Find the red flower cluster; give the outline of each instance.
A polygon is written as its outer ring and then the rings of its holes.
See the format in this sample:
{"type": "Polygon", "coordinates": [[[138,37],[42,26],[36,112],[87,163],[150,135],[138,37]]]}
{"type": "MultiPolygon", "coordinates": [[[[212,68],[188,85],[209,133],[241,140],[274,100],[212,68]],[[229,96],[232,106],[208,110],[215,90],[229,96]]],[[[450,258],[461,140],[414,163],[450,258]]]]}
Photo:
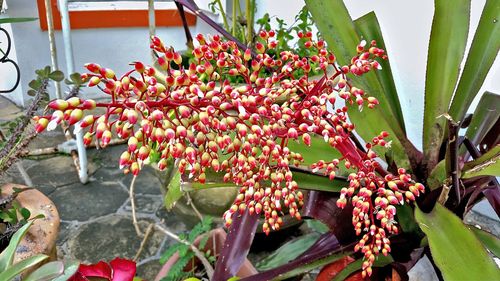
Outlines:
{"type": "Polygon", "coordinates": [[[398,176],[390,175],[381,168],[371,147],[378,145],[386,146],[387,133],[383,132],[366,146],[367,152],[360,151],[350,138],[355,125],[348,123],[347,112],[350,105],[373,107],[379,103],[376,98],[353,86],[347,78],[347,74],[361,75],[381,66],[374,58],[385,56],[384,51],[376,47],[374,41],[367,50],[364,42],[358,46],[358,52],[349,65],[338,66],[334,55],[327,50],[324,41],[313,42],[309,34],[302,34],[314,55],[303,57],[286,50],[274,56],[270,55],[277,46],[273,31],[259,33],[261,41],[256,44],[256,56],[249,50],[240,50],[234,42],[224,41],[217,35],[207,38],[201,35],[196,36],[199,44],[193,51],[196,62],[184,67],[181,55],[171,48],[167,48],[159,38],[152,37],[151,47],[158,55],[159,70],[135,61],[133,69],[118,78],[112,70],[93,64],[85,65],[90,72],[81,76],[92,86],[98,86],[111,97],[111,101],[102,103],[76,98],[52,101],[48,106],[56,111],[51,115],[37,118],[37,130],[52,129],[64,119],[78,129],[86,129],[85,143],[89,144],[94,137],[99,146],[104,147],[109,143],[113,130],[120,138],[128,139],[128,149],[120,156],[120,166],[135,175],[154,153],[159,156],[158,168],[165,169],[169,158],[175,159],[180,172],[189,174],[192,179],[204,183],[207,169],[224,173],[224,180],[233,182],[241,189],[233,205],[224,215],[227,225],[231,224],[232,213],[245,211],[265,215],[264,232],[280,228],[284,210],[300,220],[299,208],[303,203],[303,197],[289,167],[303,162],[302,156],[288,148],[288,142],[293,141],[311,145],[311,135],[319,135],[334,148],[342,153],[343,159],[330,159],[316,163],[311,167],[316,171],[323,170],[333,179],[340,163],[358,170],[349,176],[349,186],[343,189],[338,207],[344,207],[350,197],[354,206],[353,223],[358,234],[365,233],[357,248],[365,253],[367,265],[362,268],[370,275],[374,255],[380,252],[386,254],[390,249],[386,233],[396,233],[398,228],[394,225],[395,204],[403,204],[403,196],[410,202],[424,188],[414,183],[402,168],[398,176]],[[83,110],[103,107],[107,111],[102,115],[84,115],[83,110]],[[243,83],[229,83],[228,76],[238,77],[243,83]],[[319,77],[309,77],[312,68],[322,73],[319,77]],[[338,97],[344,105],[336,108],[338,97]]]}

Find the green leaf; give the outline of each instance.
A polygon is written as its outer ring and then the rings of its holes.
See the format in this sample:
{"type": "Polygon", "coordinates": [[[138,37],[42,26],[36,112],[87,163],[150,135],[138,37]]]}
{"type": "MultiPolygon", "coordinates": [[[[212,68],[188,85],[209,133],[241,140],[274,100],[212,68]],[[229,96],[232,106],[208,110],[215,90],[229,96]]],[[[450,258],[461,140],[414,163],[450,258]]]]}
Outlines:
{"type": "Polygon", "coordinates": [[[33,89],[36,90],[37,90],[41,87],[42,83],[42,81],[38,79],[34,80],[33,80],[29,82],[28,86],[33,89]]]}
{"type": "MultiPolygon", "coordinates": [[[[486,135],[493,127],[500,116],[500,96],[490,92],[485,92],[481,98],[473,115],[471,122],[468,127],[465,135],[472,143],[476,145],[480,144],[486,135]]],[[[466,150],[465,147],[462,146],[460,150],[460,154],[464,154],[466,150]]]]}
{"type": "MultiPolygon", "coordinates": [[[[33,223],[33,221],[30,221],[27,223],[16,232],[12,237],[7,247],[0,255],[0,272],[2,272],[6,270],[12,263],[16,249],[21,240],[27,232],[29,228],[33,223]]],[[[6,280],[4,279],[0,279],[1,280],[6,280]]]]}
{"type": "Polygon", "coordinates": [[[63,80],[64,78],[64,73],[62,71],[56,70],[52,72],[47,76],[51,79],[57,82],[59,82],[63,80]]]}
{"type": "Polygon", "coordinates": [[[306,222],[307,226],[312,230],[318,233],[325,233],[329,231],[329,227],[320,221],[315,219],[307,219],[306,222]]]}
{"type": "Polygon", "coordinates": [[[462,178],[470,178],[480,176],[500,176],[500,145],[497,145],[479,158],[473,161],[466,163],[463,168],[462,173],[462,178]]]}
{"type": "Polygon", "coordinates": [[[38,255],[32,256],[21,261],[11,266],[6,268],[5,271],[1,272],[0,275],[0,280],[4,280],[8,281],[11,280],[18,275],[33,266],[40,263],[48,258],[48,257],[49,256],[40,254],[38,255]]]}
{"type": "Polygon", "coordinates": [[[292,270],[279,275],[273,279],[273,281],[282,280],[284,280],[304,273],[331,263],[344,257],[351,254],[350,252],[345,252],[343,253],[333,254],[321,259],[316,260],[313,262],[304,264],[297,267],[292,270]]]}
{"type": "Polygon", "coordinates": [[[432,256],[436,264],[441,271],[445,280],[500,280],[500,272],[495,263],[471,230],[466,227],[458,217],[440,204],[436,204],[431,213],[424,213],[416,207],[415,216],[421,229],[427,235],[432,256]]]}
{"type": "MultiPolygon", "coordinates": [[[[404,131],[405,131],[404,119],[401,107],[392,72],[389,60],[390,54],[388,59],[379,61],[383,71],[377,71],[375,72],[379,81],[383,87],[384,93],[387,97],[387,101],[395,114],[394,116],[404,131]]],[[[376,15],[373,11],[355,20],[354,23],[357,29],[362,36],[369,44],[372,40],[376,41],[378,47],[387,51],[380,26],[376,15]]]]}
{"type": "Polygon", "coordinates": [[[33,272],[27,277],[22,280],[24,281],[47,281],[52,280],[57,277],[63,274],[64,272],[64,263],[60,261],[53,261],[55,262],[50,262],[45,264],[33,272]]]}
{"type": "Polygon", "coordinates": [[[321,175],[310,173],[297,171],[293,171],[293,180],[296,181],[300,189],[310,190],[314,190],[332,192],[340,192],[341,188],[345,187],[347,186],[347,182],[343,180],[335,179],[331,182],[328,177],[321,175]]]}
{"type": "Polygon", "coordinates": [[[28,209],[24,208],[21,208],[20,211],[21,214],[24,219],[27,220],[30,218],[31,214],[31,213],[28,209]]]}
{"type": "Polygon", "coordinates": [[[75,72],[70,75],[70,78],[71,82],[72,82],[77,85],[81,85],[83,84],[83,80],[81,78],[81,74],[75,72]]]}
{"type": "Polygon", "coordinates": [[[171,179],[167,187],[167,192],[164,199],[164,204],[167,209],[167,210],[171,210],[177,201],[182,197],[183,193],[181,189],[181,175],[177,169],[175,169],[174,175],[171,179]]]}
{"type": "Polygon", "coordinates": [[[64,273],[60,276],[52,280],[53,281],[65,281],[75,274],[79,267],[80,263],[77,261],[65,261],[64,264],[64,273]]]}
{"type": "MultiPolygon", "coordinates": [[[[411,145],[407,139],[403,129],[393,117],[398,115],[394,112],[382,86],[373,72],[369,72],[361,77],[352,77],[355,83],[353,83],[366,91],[368,95],[377,97],[381,104],[373,109],[366,108],[361,113],[356,106],[350,107],[348,114],[350,119],[356,126],[356,132],[366,141],[370,141],[375,136],[379,135],[382,131],[386,131],[391,135],[392,147],[394,158],[397,164],[401,166],[408,166],[408,157],[403,148],[403,142],[410,147],[411,145]]],[[[305,0],[306,4],[322,36],[328,44],[328,48],[334,52],[340,65],[344,65],[348,64],[352,57],[356,55],[356,47],[361,41],[357,33],[356,28],[342,0],[323,1],[305,0]]],[[[378,154],[383,156],[387,149],[378,146],[373,148],[378,154]]]]}
{"type": "Polygon", "coordinates": [[[425,104],[423,130],[423,140],[424,154],[428,162],[432,165],[437,164],[439,151],[444,135],[446,118],[437,118],[448,111],[451,99],[458,79],[460,64],[463,58],[468,34],[470,17],[470,0],[459,0],[455,1],[443,0],[435,0],[435,9],[430,38],[427,63],[425,90],[425,104]]]}
{"type": "Polygon", "coordinates": [[[446,163],[444,159],[437,164],[431,172],[427,180],[428,186],[431,190],[433,190],[443,185],[444,180],[447,178],[446,163]]]}
{"type": "Polygon", "coordinates": [[[500,2],[497,0],[487,0],[482,13],[461,77],[450,108],[450,116],[455,120],[459,121],[463,119],[471,103],[476,96],[486,77],[500,49],[500,25],[497,20],[500,20],[500,2]]]}
{"type": "Polygon", "coordinates": [[[25,22],[34,21],[38,20],[38,18],[26,17],[21,17],[17,18],[0,18],[0,24],[12,23],[16,23],[25,22]]]}
{"type": "Polygon", "coordinates": [[[268,270],[282,265],[287,263],[291,261],[300,255],[316,242],[320,235],[319,233],[310,233],[294,239],[286,243],[269,255],[265,257],[256,264],[256,269],[260,271],[268,270]]]}
{"type": "MultiPolygon", "coordinates": [[[[341,281],[347,279],[349,276],[357,271],[361,270],[363,261],[363,259],[359,259],[349,264],[332,279],[332,281],[341,281]]],[[[383,267],[393,262],[393,258],[390,256],[379,255],[375,261],[373,265],[375,267],[383,267]]]]}
{"type": "Polygon", "coordinates": [[[493,254],[497,257],[500,257],[500,239],[486,231],[479,229],[473,226],[468,226],[468,228],[472,230],[472,231],[481,242],[486,249],[487,249],[493,254]]]}
{"type": "Polygon", "coordinates": [[[405,233],[411,233],[418,232],[419,230],[418,224],[416,223],[413,210],[411,206],[407,204],[403,205],[398,205],[396,206],[397,220],[399,223],[402,229],[405,233]]]}
{"type": "Polygon", "coordinates": [[[320,160],[330,161],[333,159],[337,159],[342,157],[340,153],[322,138],[317,135],[313,135],[311,138],[311,144],[309,147],[302,142],[297,142],[290,139],[287,145],[289,149],[293,152],[300,153],[304,159],[304,162],[300,165],[309,167],[310,165],[319,161],[320,160]]]}

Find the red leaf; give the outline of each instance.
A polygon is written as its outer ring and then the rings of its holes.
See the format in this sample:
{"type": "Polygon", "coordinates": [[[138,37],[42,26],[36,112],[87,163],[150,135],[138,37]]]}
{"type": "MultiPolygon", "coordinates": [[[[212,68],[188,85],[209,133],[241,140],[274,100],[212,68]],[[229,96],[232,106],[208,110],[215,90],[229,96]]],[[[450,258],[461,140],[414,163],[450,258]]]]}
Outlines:
{"type": "Polygon", "coordinates": [[[110,266],[106,263],[103,261],[101,261],[96,264],[89,265],[81,264],[78,271],[80,273],[85,277],[97,277],[104,278],[108,280],[111,280],[111,276],[112,272],[110,266]]]}
{"type": "Polygon", "coordinates": [[[112,281],[132,281],[136,273],[136,264],[134,261],[118,258],[116,258],[110,262],[110,264],[113,270],[113,276],[112,281]]]}

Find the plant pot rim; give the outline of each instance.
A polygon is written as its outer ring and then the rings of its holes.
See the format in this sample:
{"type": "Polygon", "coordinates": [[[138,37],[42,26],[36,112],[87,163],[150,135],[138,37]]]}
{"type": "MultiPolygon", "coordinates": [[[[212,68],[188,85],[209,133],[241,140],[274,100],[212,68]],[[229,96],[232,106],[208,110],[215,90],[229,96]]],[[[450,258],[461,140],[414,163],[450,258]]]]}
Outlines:
{"type": "MultiPolygon", "coordinates": [[[[56,259],[56,242],[59,232],[60,218],[55,204],[46,196],[35,188],[19,193],[16,199],[21,206],[29,210],[33,216],[43,214],[45,218],[36,219],[17,247],[14,259],[14,264],[29,257],[39,254],[46,254],[52,259],[56,259]]],[[[14,188],[24,189],[29,187],[22,185],[10,183],[1,186],[1,196],[12,194],[14,188]]]]}

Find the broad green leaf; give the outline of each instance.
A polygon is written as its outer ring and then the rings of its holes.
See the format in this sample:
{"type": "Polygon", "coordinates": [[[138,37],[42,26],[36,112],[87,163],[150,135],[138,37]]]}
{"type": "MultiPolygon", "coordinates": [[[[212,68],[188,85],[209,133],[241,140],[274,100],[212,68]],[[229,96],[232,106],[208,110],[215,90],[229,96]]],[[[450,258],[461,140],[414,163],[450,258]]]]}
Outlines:
{"type": "Polygon", "coordinates": [[[309,147],[302,142],[297,142],[290,139],[287,145],[289,149],[293,152],[300,153],[304,159],[304,161],[300,166],[308,166],[321,160],[330,161],[333,159],[342,157],[340,153],[328,143],[323,140],[323,138],[318,136],[318,135],[311,136],[311,144],[309,147]]]}
{"type": "Polygon", "coordinates": [[[307,219],[306,222],[307,226],[312,230],[318,233],[325,233],[329,231],[329,229],[327,225],[320,221],[315,219],[307,219]]]}
{"type": "Polygon", "coordinates": [[[275,251],[261,260],[256,264],[256,270],[263,271],[271,269],[282,265],[287,263],[303,253],[311,246],[316,242],[320,235],[319,233],[310,233],[303,236],[301,236],[286,243],[279,248],[275,251]]]}
{"type": "Polygon", "coordinates": [[[341,188],[345,187],[347,186],[347,182],[343,180],[337,179],[336,178],[331,182],[328,177],[320,175],[305,172],[293,171],[293,180],[296,181],[300,189],[333,192],[340,192],[341,188]]]}
{"type": "Polygon", "coordinates": [[[15,253],[16,249],[19,244],[21,240],[27,232],[29,228],[33,223],[33,221],[30,221],[27,223],[22,227],[12,236],[8,246],[7,247],[0,255],[0,272],[2,272],[6,270],[12,263],[15,253]]]}
{"type": "Polygon", "coordinates": [[[437,164],[439,151],[446,127],[446,119],[438,117],[448,112],[449,107],[458,78],[460,65],[464,54],[469,27],[470,15],[470,0],[458,0],[454,1],[444,0],[435,0],[435,10],[432,25],[428,53],[425,87],[425,104],[423,130],[423,140],[424,154],[429,164],[433,165],[437,164]]]}
{"type": "Polygon", "coordinates": [[[500,49],[500,25],[497,20],[500,20],[500,2],[497,0],[487,0],[482,13],[462,74],[450,108],[450,116],[455,120],[459,121],[463,119],[471,103],[476,96],[486,77],[500,49]]]}
{"type": "Polygon", "coordinates": [[[488,175],[491,176],[500,176],[500,145],[497,145],[489,151],[477,159],[473,161],[466,163],[462,171],[462,178],[469,178],[488,175]]]}
{"type": "Polygon", "coordinates": [[[441,186],[447,177],[446,165],[446,161],[442,160],[436,165],[429,176],[427,180],[428,186],[431,190],[433,190],[441,186]]]}
{"type": "MultiPolygon", "coordinates": [[[[342,281],[357,271],[361,270],[363,261],[363,259],[359,259],[349,264],[332,279],[332,281],[342,281]]],[[[376,267],[383,267],[393,262],[394,261],[391,256],[389,256],[379,255],[375,261],[373,266],[376,267]]]]}
{"type": "Polygon", "coordinates": [[[500,257],[500,239],[493,235],[483,230],[477,228],[473,226],[468,226],[468,228],[472,230],[472,231],[485,247],[487,249],[493,254],[497,257],[500,257]]]}
{"type": "Polygon", "coordinates": [[[406,205],[398,205],[396,206],[397,214],[397,220],[399,223],[402,229],[405,233],[409,233],[418,232],[419,230],[418,224],[416,222],[414,217],[414,213],[412,207],[408,204],[404,204],[406,205]]]}
{"type": "Polygon", "coordinates": [[[330,255],[324,258],[317,260],[313,262],[301,265],[292,270],[285,273],[279,275],[273,279],[273,281],[284,280],[304,273],[331,263],[344,257],[351,254],[350,252],[343,252],[345,253],[341,253],[330,255]]]}
{"type": "MultiPolygon", "coordinates": [[[[471,122],[468,127],[465,135],[472,143],[476,145],[480,144],[483,139],[486,135],[492,128],[500,116],[500,96],[490,92],[485,92],[481,98],[473,115],[471,122]]],[[[463,145],[460,150],[460,154],[464,154],[466,150],[463,145]]]]}
{"type": "Polygon", "coordinates": [[[57,277],[64,273],[64,263],[60,261],[53,261],[55,262],[50,262],[43,265],[30,274],[29,276],[23,279],[23,281],[47,281],[52,280],[57,277]]]}
{"type": "Polygon", "coordinates": [[[26,22],[38,20],[38,18],[35,18],[24,17],[20,18],[0,18],[0,24],[13,23],[26,22]]]}
{"type": "Polygon", "coordinates": [[[177,201],[182,197],[183,193],[181,189],[181,175],[177,169],[175,169],[175,171],[174,175],[170,180],[167,187],[167,192],[164,199],[164,204],[167,209],[167,210],[171,210],[177,201]]]}
{"type": "Polygon", "coordinates": [[[18,275],[33,266],[40,263],[48,258],[48,257],[49,256],[40,254],[38,255],[32,256],[21,261],[11,266],[6,268],[5,271],[1,272],[0,275],[0,280],[10,281],[11,280],[18,275]]]}
{"type": "MultiPolygon", "coordinates": [[[[389,60],[390,56],[388,53],[388,59],[379,61],[382,67],[382,71],[377,71],[375,72],[383,88],[384,93],[387,97],[387,101],[395,114],[394,116],[404,131],[405,129],[404,119],[401,107],[392,72],[389,60]]],[[[372,40],[376,41],[378,47],[385,50],[387,53],[387,50],[379,23],[375,13],[373,11],[353,21],[358,31],[367,42],[369,45],[372,40]]]]}
{"type": "MultiPolygon", "coordinates": [[[[394,158],[397,164],[403,166],[408,166],[408,158],[403,148],[402,141],[406,145],[410,146],[403,129],[393,117],[398,115],[393,111],[383,88],[374,73],[370,72],[360,77],[352,77],[355,85],[365,90],[368,95],[375,96],[381,104],[373,109],[365,108],[361,113],[356,106],[351,107],[348,112],[350,120],[356,125],[356,131],[365,141],[369,141],[383,131],[387,131],[391,135],[392,147],[394,158]]],[[[322,1],[306,0],[306,5],[312,16],[322,36],[328,44],[328,46],[336,55],[339,64],[344,65],[348,64],[352,57],[356,55],[356,47],[361,41],[357,33],[356,28],[342,0],[322,1]]],[[[373,149],[382,157],[387,150],[378,146],[373,149]]]]}
{"type": "Polygon", "coordinates": [[[436,204],[433,210],[429,213],[424,213],[416,207],[415,216],[421,229],[427,235],[432,256],[436,264],[442,273],[445,280],[500,280],[500,271],[493,260],[471,230],[466,227],[458,217],[440,204],[436,204]]]}
{"type": "Polygon", "coordinates": [[[79,267],[80,263],[77,261],[65,261],[64,264],[64,273],[60,276],[52,280],[53,281],[65,281],[75,274],[79,267]]]}

